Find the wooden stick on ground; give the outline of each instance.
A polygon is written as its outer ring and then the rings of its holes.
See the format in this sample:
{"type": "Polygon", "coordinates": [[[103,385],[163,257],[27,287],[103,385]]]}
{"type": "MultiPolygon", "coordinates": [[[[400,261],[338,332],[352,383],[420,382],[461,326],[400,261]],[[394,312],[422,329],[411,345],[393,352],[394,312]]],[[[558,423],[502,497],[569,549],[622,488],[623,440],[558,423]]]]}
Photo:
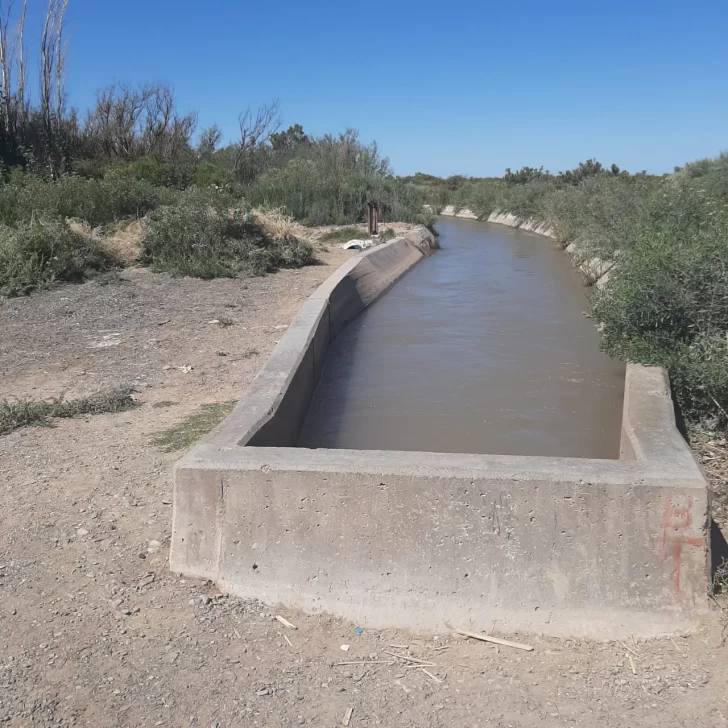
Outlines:
{"type": "Polygon", "coordinates": [[[297,628],[296,626],[283,617],[279,615],[276,615],[275,619],[285,626],[287,628],[296,630],[297,628]]]}
{"type": "Polygon", "coordinates": [[[446,626],[454,632],[463,636],[498,645],[529,651],[533,651],[533,646],[509,641],[487,635],[467,631],[455,628],[446,623],[446,626]]]}
{"type": "Polygon", "coordinates": [[[346,713],[343,720],[343,726],[349,726],[353,712],[354,709],[350,707],[346,712],[346,713]]]}
{"type": "Polygon", "coordinates": [[[426,666],[433,666],[430,660],[422,660],[398,654],[385,650],[383,650],[383,653],[403,660],[409,662],[417,664],[422,664],[426,666]]]}
{"type": "Polygon", "coordinates": [[[421,671],[424,673],[434,681],[438,683],[442,683],[444,681],[432,673],[428,671],[425,667],[420,667],[421,671]]]}

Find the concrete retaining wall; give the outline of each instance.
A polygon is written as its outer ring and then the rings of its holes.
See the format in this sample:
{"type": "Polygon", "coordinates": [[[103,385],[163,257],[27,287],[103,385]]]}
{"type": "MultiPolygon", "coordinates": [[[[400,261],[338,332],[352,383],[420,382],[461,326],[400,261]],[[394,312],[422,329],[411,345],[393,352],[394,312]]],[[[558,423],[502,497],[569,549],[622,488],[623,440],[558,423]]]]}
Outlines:
{"type": "Polygon", "coordinates": [[[238,595],[348,617],[362,626],[442,629],[445,621],[479,629],[520,630],[599,638],[668,633],[689,629],[705,608],[708,589],[708,491],[699,467],[675,427],[667,378],[663,370],[628,365],[621,460],[307,449],[291,448],[320,372],[330,342],[343,327],[429,249],[428,233],[420,232],[363,254],[346,264],[310,298],[231,417],[176,465],[171,566],[177,572],[213,580],[223,589],[238,595]]]}

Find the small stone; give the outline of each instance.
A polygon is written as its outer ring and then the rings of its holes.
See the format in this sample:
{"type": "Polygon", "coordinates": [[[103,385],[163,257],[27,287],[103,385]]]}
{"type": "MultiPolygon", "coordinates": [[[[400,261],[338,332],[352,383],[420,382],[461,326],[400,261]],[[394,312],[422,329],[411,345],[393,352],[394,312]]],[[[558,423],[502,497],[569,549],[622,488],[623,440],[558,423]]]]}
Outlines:
{"type": "Polygon", "coordinates": [[[201,597],[200,595],[200,600],[203,605],[209,605],[211,601],[210,597],[206,595],[202,595],[201,597]]]}
{"type": "Polygon", "coordinates": [[[87,535],[88,535],[89,531],[87,529],[83,528],[79,528],[78,530],[77,528],[76,535],[79,537],[83,537],[87,535]]]}
{"type": "Polygon", "coordinates": [[[151,554],[157,553],[161,547],[161,543],[157,540],[150,540],[148,544],[147,552],[151,554]]]}
{"type": "Polygon", "coordinates": [[[258,690],[256,693],[257,696],[266,696],[270,694],[270,693],[269,689],[265,688],[258,690]]]}

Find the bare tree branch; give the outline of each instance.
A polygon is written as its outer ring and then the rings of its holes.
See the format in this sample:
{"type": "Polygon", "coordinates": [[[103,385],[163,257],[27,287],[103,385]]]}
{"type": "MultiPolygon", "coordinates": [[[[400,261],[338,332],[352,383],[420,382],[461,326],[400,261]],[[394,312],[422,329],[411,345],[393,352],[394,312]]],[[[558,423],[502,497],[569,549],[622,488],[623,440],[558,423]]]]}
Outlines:
{"type": "Polygon", "coordinates": [[[250,108],[239,115],[240,140],[237,145],[234,167],[234,172],[238,173],[249,155],[268,142],[272,134],[278,131],[281,125],[280,110],[280,104],[278,100],[274,101],[258,108],[254,116],[250,108]]]}

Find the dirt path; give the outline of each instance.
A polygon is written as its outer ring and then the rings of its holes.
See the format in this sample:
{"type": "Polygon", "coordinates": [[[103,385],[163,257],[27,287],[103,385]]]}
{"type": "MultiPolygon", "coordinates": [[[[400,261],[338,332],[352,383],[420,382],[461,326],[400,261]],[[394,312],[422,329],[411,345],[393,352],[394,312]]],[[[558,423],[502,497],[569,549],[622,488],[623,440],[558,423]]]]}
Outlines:
{"type": "Polygon", "coordinates": [[[54,428],[26,428],[0,438],[0,726],[339,726],[352,707],[351,726],[682,726],[728,726],[728,648],[721,645],[717,617],[689,637],[626,644],[573,642],[520,636],[537,648],[532,654],[439,636],[364,630],[344,621],[287,611],[283,615],[299,628],[291,631],[275,620],[275,608],[219,595],[212,584],[172,576],[167,567],[172,497],[171,468],[179,454],[162,452],[150,443],[156,433],[178,423],[203,404],[237,399],[260,367],[305,297],[350,254],[335,250],[323,256],[326,264],[247,281],[174,279],[133,268],[105,286],[96,282],[0,303],[0,396],[82,395],[128,382],[136,387],[141,407],[127,412],[61,421],[54,428]],[[427,673],[386,652],[434,662],[427,673]],[[392,661],[396,664],[336,665],[361,660],[392,661]]]}

